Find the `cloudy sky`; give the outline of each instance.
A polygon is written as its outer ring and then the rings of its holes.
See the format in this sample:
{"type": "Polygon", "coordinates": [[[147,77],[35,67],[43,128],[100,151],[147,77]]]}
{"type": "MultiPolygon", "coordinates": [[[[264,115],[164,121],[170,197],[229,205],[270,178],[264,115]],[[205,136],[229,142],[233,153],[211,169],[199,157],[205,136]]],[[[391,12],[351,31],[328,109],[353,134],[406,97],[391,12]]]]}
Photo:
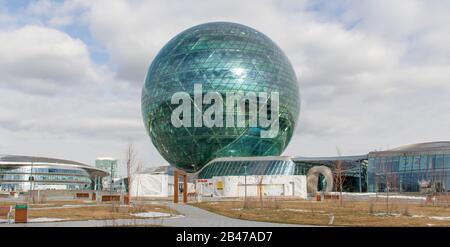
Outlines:
{"type": "Polygon", "coordinates": [[[300,84],[302,100],[301,116],[293,139],[284,154],[308,156],[336,155],[337,146],[343,155],[362,154],[375,149],[386,149],[410,143],[443,140],[450,140],[450,1],[400,1],[298,1],[246,1],[238,0],[216,1],[156,1],[84,0],[50,1],[0,0],[0,153],[35,155],[65,158],[92,164],[97,156],[110,156],[124,159],[127,143],[134,143],[141,161],[148,167],[166,164],[150,142],[142,123],[140,108],[140,95],[147,68],[158,51],[173,36],[191,26],[210,21],[231,21],[250,26],[268,35],[285,51],[295,68],[300,84]]]}

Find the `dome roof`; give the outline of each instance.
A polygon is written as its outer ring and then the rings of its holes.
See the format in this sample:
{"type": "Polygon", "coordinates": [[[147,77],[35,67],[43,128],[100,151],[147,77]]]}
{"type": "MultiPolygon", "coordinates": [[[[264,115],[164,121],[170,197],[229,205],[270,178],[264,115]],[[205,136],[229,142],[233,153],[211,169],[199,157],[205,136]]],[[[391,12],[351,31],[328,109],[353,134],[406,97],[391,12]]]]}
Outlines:
{"type": "Polygon", "coordinates": [[[387,151],[404,152],[413,152],[434,151],[443,151],[450,150],[450,141],[443,141],[439,142],[433,142],[421,143],[406,145],[389,150],[387,151]]]}
{"type": "Polygon", "coordinates": [[[26,156],[18,155],[4,155],[0,154],[0,165],[11,165],[24,166],[28,166],[32,164],[39,165],[43,164],[44,165],[56,166],[60,166],[85,169],[90,173],[100,174],[98,175],[102,176],[106,176],[108,173],[102,170],[89,165],[78,162],[60,159],[49,158],[45,157],[26,156]]]}
{"type": "Polygon", "coordinates": [[[380,154],[401,153],[430,153],[449,152],[450,154],[450,141],[441,141],[439,142],[431,142],[421,143],[406,145],[391,149],[383,151],[370,152],[372,153],[370,154],[380,154]]]}

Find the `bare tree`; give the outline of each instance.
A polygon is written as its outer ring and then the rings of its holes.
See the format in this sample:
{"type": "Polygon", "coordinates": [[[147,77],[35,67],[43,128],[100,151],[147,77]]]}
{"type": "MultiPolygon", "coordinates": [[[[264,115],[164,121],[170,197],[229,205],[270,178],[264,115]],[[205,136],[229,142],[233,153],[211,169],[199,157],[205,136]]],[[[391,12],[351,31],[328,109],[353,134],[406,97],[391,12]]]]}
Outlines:
{"type": "Polygon", "coordinates": [[[389,214],[389,193],[391,189],[391,185],[392,179],[390,174],[389,173],[389,169],[388,165],[384,162],[384,171],[386,195],[386,214],[389,214]]]}
{"type": "Polygon", "coordinates": [[[126,157],[127,173],[127,177],[128,181],[127,188],[129,199],[130,201],[131,197],[131,192],[132,174],[132,168],[134,167],[136,160],[136,152],[133,144],[130,143],[128,146],[126,153],[126,157]]]}
{"type": "MultiPolygon", "coordinates": [[[[142,172],[142,163],[143,162],[139,161],[137,163],[136,171],[135,169],[134,174],[138,174],[142,172]]],[[[140,176],[136,176],[137,181],[136,182],[136,197],[139,197],[140,178],[140,176]]],[[[129,191],[130,197],[131,199],[131,191],[129,191]]]]}
{"type": "Polygon", "coordinates": [[[343,186],[345,182],[346,178],[344,174],[344,169],[343,164],[341,160],[337,160],[339,161],[336,161],[336,166],[334,172],[334,178],[336,189],[337,190],[340,192],[339,199],[340,206],[342,206],[343,202],[343,195],[342,197],[343,191],[343,186]]]}
{"type": "MultiPolygon", "coordinates": [[[[339,198],[339,203],[342,208],[343,202],[343,195],[342,197],[343,192],[343,188],[346,178],[344,174],[344,166],[342,160],[337,160],[334,172],[334,180],[336,188],[339,192],[340,193],[339,198]]],[[[336,151],[337,151],[339,158],[341,155],[341,153],[338,147],[336,147],[336,151]]]]}
{"type": "Polygon", "coordinates": [[[260,176],[256,179],[258,179],[258,191],[260,203],[260,208],[263,208],[263,180],[264,176],[260,176]]]}

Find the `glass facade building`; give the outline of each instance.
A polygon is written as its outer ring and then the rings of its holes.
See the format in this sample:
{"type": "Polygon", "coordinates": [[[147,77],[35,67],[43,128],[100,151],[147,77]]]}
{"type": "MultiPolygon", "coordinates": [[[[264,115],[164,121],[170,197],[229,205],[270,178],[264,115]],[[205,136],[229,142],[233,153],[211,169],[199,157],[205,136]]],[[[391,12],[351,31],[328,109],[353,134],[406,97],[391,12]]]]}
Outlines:
{"type": "Polygon", "coordinates": [[[104,171],[109,172],[107,176],[103,178],[103,187],[106,188],[114,187],[114,181],[119,178],[118,173],[118,163],[117,159],[113,158],[103,157],[101,158],[97,158],[95,162],[95,167],[104,171]]]}
{"type": "Polygon", "coordinates": [[[201,169],[197,175],[197,179],[209,179],[215,176],[233,176],[256,175],[302,175],[304,174],[295,174],[301,170],[296,169],[296,165],[290,158],[278,156],[276,157],[254,157],[250,158],[242,157],[222,158],[218,158],[209,163],[202,169],[201,169]]]}
{"type": "Polygon", "coordinates": [[[389,190],[395,192],[418,192],[422,191],[445,192],[450,191],[450,142],[434,142],[432,143],[424,143],[411,145],[385,151],[369,153],[368,183],[370,192],[383,192],[389,190]]]}
{"type": "MultiPolygon", "coordinates": [[[[325,166],[329,168],[336,175],[336,166],[337,162],[341,163],[343,179],[343,191],[348,192],[367,192],[367,181],[368,159],[368,155],[358,155],[356,156],[349,156],[327,157],[295,157],[291,159],[296,163],[296,167],[299,171],[298,174],[306,175],[308,172],[308,170],[315,166],[325,166]]],[[[326,179],[320,174],[319,179],[320,181],[326,179]]],[[[320,185],[317,190],[319,191],[322,189],[320,185]]],[[[321,181],[319,185],[323,184],[321,181]]]]}
{"type": "MultiPolygon", "coordinates": [[[[267,156],[281,155],[292,137],[300,109],[300,100],[299,89],[295,72],[287,57],[273,41],[262,33],[244,25],[224,22],[215,22],[195,26],[180,33],[167,43],[156,56],[149,68],[142,92],[142,113],[145,127],[153,143],[162,156],[172,165],[188,172],[196,172],[210,161],[218,157],[267,156]],[[227,93],[241,92],[246,93],[266,93],[270,96],[273,91],[279,94],[279,132],[275,138],[261,138],[261,131],[269,129],[265,127],[253,127],[248,125],[249,111],[238,110],[237,105],[227,106],[224,101],[223,109],[232,109],[223,112],[224,122],[227,115],[244,116],[247,124],[243,127],[174,127],[171,123],[172,112],[178,105],[171,105],[171,97],[178,92],[186,92],[194,99],[194,84],[201,84],[203,93],[210,92],[217,92],[225,99],[227,93]]],[[[266,104],[268,109],[267,114],[271,113],[271,99],[266,99],[263,103],[261,97],[257,97],[257,104],[259,112],[259,103],[266,104]]],[[[201,109],[203,114],[209,107],[205,104],[201,109]]],[[[194,105],[190,119],[194,122],[194,105]]]]}
{"type": "MultiPolygon", "coordinates": [[[[342,163],[343,171],[343,176],[345,176],[344,191],[349,192],[363,192],[367,191],[367,168],[368,164],[367,155],[360,156],[323,157],[286,157],[280,156],[258,157],[237,157],[217,158],[207,164],[196,174],[198,179],[210,179],[216,176],[234,176],[255,175],[263,175],[267,176],[274,175],[307,175],[309,169],[315,166],[328,166],[334,173],[337,160],[342,163]]],[[[321,183],[318,183],[319,190],[321,190],[321,183]]]]}
{"type": "Polygon", "coordinates": [[[81,163],[71,161],[56,159],[37,157],[5,155],[7,156],[0,156],[0,190],[7,191],[24,191],[40,189],[60,189],[75,190],[100,189],[98,184],[102,177],[108,174],[102,170],[97,169],[81,163]]]}

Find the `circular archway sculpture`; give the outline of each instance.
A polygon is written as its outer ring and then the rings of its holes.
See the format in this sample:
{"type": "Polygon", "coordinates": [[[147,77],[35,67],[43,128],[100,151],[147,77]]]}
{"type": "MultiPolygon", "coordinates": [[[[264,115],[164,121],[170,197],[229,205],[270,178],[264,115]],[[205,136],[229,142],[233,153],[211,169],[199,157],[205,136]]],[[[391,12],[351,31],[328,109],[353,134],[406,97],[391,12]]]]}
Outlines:
{"type": "Polygon", "coordinates": [[[331,192],[333,188],[333,183],[334,183],[333,179],[333,175],[331,169],[325,166],[314,166],[308,170],[307,177],[307,192],[313,194],[317,193],[317,189],[319,174],[321,174],[325,177],[326,183],[326,187],[324,192],[331,192]]]}

